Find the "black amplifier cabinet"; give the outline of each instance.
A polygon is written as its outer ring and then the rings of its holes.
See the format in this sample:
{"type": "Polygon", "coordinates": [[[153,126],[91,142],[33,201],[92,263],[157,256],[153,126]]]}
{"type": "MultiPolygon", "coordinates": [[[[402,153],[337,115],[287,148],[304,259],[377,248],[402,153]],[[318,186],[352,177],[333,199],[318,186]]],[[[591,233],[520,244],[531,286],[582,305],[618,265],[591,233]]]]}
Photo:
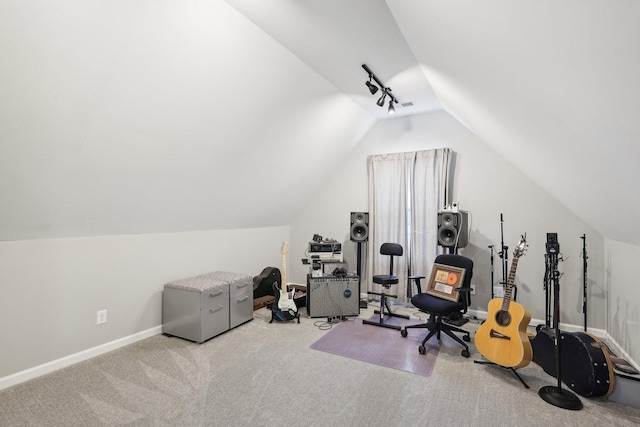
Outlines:
{"type": "Polygon", "coordinates": [[[315,277],[307,276],[307,300],[306,304],[308,317],[331,317],[354,316],[359,315],[360,306],[359,301],[359,281],[357,275],[350,275],[345,277],[329,276],[315,277]]]}

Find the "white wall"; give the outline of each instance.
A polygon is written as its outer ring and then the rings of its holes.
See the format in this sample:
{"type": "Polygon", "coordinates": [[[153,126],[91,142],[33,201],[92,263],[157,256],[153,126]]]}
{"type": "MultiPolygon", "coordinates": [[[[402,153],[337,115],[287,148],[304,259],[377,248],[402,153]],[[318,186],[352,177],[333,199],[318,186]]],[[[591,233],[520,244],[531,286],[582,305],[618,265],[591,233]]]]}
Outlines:
{"type": "MultiPolygon", "coordinates": [[[[602,291],[603,263],[603,237],[573,214],[471,133],[445,111],[414,116],[380,121],[342,163],[291,226],[292,240],[290,246],[294,258],[300,258],[314,233],[342,241],[345,254],[351,270],[355,270],[355,244],[349,241],[349,212],[354,211],[368,211],[366,157],[371,154],[422,150],[449,146],[457,153],[453,199],[471,213],[472,220],[469,246],[459,252],[475,260],[474,283],[478,291],[472,299],[473,308],[485,312],[490,295],[490,243],[500,247],[501,241],[500,213],[504,219],[504,244],[509,247],[509,264],[521,234],[527,233],[528,252],[519,262],[516,278],[517,300],[529,308],[534,319],[545,319],[545,297],[543,287],[546,232],[556,232],[565,261],[558,268],[564,273],[561,279],[561,322],[582,325],[582,241],[579,236],[587,235],[589,263],[588,276],[592,284],[589,297],[589,327],[604,329],[606,325],[605,308],[606,300],[602,291]]],[[[292,259],[289,280],[304,281],[308,268],[296,259],[292,259]]],[[[500,260],[495,256],[495,284],[502,279],[500,260]]]]}
{"type": "MultiPolygon", "coordinates": [[[[0,240],[15,240],[270,227],[288,224],[308,197],[326,163],[349,152],[374,121],[368,113],[307,64],[222,0],[166,2],[139,0],[124,3],[89,0],[66,0],[63,7],[45,0],[3,1],[0,7],[0,51],[4,60],[0,69],[0,199],[6,208],[0,210],[0,240]]],[[[360,80],[365,75],[354,66],[360,80]]]]}
{"type": "MultiPolygon", "coordinates": [[[[511,252],[521,233],[526,232],[531,249],[519,263],[516,282],[519,288],[518,301],[531,309],[534,318],[544,319],[544,294],[542,286],[546,232],[557,232],[565,261],[561,264],[562,322],[582,325],[582,281],[581,234],[587,234],[589,263],[589,327],[607,330],[633,359],[639,359],[637,343],[632,342],[638,327],[638,296],[633,265],[640,252],[637,247],[613,241],[606,241],[485,145],[445,112],[379,122],[346,159],[335,159],[339,166],[290,227],[210,231],[166,234],[131,235],[0,242],[0,341],[4,348],[0,355],[0,379],[161,325],[161,287],[167,281],[215,270],[230,270],[256,275],[266,266],[280,266],[282,241],[289,240],[288,277],[290,281],[304,282],[308,269],[299,261],[314,233],[342,241],[347,261],[355,271],[355,244],[349,241],[349,212],[367,210],[366,157],[370,154],[450,147],[457,153],[454,199],[472,214],[470,245],[461,252],[474,259],[477,293],[473,298],[473,309],[484,311],[490,296],[489,244],[500,245],[500,213],[504,214],[505,241],[511,252]],[[108,323],[96,326],[96,310],[108,309],[108,323]]],[[[501,278],[497,264],[496,281],[501,278]]]]}
{"type": "Polygon", "coordinates": [[[638,260],[640,256],[640,247],[612,240],[606,238],[605,245],[605,262],[604,287],[603,291],[608,302],[608,318],[607,331],[633,361],[640,361],[640,344],[637,340],[640,336],[640,288],[638,284],[638,260]]]}
{"type": "Polygon", "coordinates": [[[161,303],[163,284],[169,281],[217,270],[245,273],[252,276],[258,275],[265,266],[280,265],[280,250],[283,241],[288,239],[289,227],[142,235],[135,235],[0,242],[0,341],[2,348],[0,355],[0,378],[138,333],[161,325],[161,303]],[[107,324],[96,325],[96,311],[108,309],[107,324]]]}

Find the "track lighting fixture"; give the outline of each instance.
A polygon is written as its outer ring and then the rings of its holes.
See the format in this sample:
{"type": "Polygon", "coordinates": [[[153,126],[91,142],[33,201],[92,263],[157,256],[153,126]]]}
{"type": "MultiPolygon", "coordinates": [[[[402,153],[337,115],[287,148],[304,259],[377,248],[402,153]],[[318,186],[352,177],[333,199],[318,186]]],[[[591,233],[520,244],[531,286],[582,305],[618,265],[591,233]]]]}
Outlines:
{"type": "Polygon", "coordinates": [[[382,94],[375,104],[383,108],[387,95],[389,98],[388,114],[394,114],[395,110],[394,103],[398,103],[397,99],[394,96],[391,92],[391,88],[385,86],[369,68],[366,64],[361,65],[368,74],[369,80],[365,83],[369,90],[373,96],[378,90],[378,85],[380,90],[381,90],[382,94]],[[372,78],[377,84],[377,86],[371,83],[372,78]]]}
{"type": "Polygon", "coordinates": [[[368,81],[365,83],[369,90],[372,95],[376,93],[378,91],[378,87],[375,85],[371,83],[372,76],[370,73],[369,77],[369,81],[368,81]]]}

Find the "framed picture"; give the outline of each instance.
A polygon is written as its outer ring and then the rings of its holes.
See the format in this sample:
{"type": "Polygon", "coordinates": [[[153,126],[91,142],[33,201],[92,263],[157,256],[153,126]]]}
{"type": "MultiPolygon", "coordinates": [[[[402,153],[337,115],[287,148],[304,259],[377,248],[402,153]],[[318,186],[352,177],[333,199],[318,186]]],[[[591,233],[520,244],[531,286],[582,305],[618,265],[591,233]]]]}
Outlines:
{"type": "Polygon", "coordinates": [[[452,301],[458,301],[459,293],[454,289],[461,287],[463,283],[465,273],[465,269],[457,267],[435,263],[434,262],[426,293],[440,298],[452,301]]]}

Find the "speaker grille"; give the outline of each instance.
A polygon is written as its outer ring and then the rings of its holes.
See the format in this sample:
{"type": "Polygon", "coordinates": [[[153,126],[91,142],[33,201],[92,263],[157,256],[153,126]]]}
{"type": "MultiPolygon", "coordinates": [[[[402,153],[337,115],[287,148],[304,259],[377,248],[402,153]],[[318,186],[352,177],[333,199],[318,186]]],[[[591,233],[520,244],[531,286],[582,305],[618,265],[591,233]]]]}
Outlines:
{"type": "Polygon", "coordinates": [[[455,241],[458,233],[455,228],[449,227],[440,227],[438,234],[438,240],[441,246],[452,247],[455,245],[455,241]]]}
{"type": "Polygon", "coordinates": [[[438,244],[448,248],[453,247],[462,248],[468,246],[468,211],[452,212],[446,211],[438,213],[438,244]]]}
{"type": "Polygon", "coordinates": [[[362,242],[368,240],[369,230],[369,214],[366,212],[351,212],[350,240],[357,242],[362,242]]]}
{"type": "Polygon", "coordinates": [[[327,277],[317,278],[309,277],[307,287],[307,312],[310,317],[358,316],[360,312],[358,288],[358,280],[357,276],[351,276],[342,278],[332,277],[327,277]]]}

